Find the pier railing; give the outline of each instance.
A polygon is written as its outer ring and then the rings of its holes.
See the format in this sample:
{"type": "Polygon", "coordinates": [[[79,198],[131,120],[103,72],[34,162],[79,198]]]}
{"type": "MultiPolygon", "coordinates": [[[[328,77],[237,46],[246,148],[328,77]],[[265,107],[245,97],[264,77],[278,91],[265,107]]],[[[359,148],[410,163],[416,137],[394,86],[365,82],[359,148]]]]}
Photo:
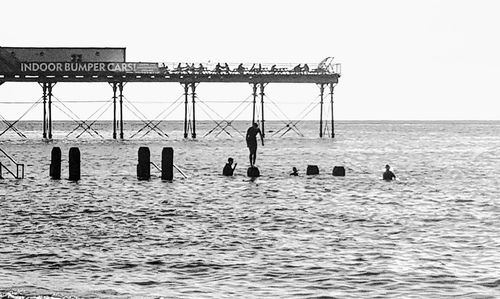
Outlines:
{"type": "Polygon", "coordinates": [[[317,63],[293,64],[246,63],[217,63],[211,62],[189,63],[167,62],[159,63],[159,72],[162,74],[229,74],[240,75],[257,75],[261,74],[270,75],[274,74],[279,75],[310,75],[341,74],[341,63],[331,63],[327,64],[317,63]]]}
{"type": "Polygon", "coordinates": [[[0,162],[0,178],[4,178],[2,176],[2,170],[4,169],[14,177],[14,178],[19,179],[23,179],[25,173],[24,168],[24,164],[20,163],[19,163],[15,160],[6,152],[2,149],[0,147],[0,152],[6,157],[15,165],[16,165],[16,174],[12,171],[5,165],[0,162]]]}

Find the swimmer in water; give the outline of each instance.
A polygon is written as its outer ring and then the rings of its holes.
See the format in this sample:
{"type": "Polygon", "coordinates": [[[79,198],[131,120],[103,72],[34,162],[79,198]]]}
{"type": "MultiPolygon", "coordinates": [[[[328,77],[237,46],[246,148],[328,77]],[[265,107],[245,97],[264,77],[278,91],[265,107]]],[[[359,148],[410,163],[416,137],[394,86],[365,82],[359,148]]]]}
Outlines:
{"type": "Polygon", "coordinates": [[[390,167],[391,166],[387,165],[385,166],[386,170],[383,174],[383,180],[389,181],[397,179],[396,178],[395,174],[391,171],[390,172],[390,167]]]}
{"type": "Polygon", "coordinates": [[[234,158],[228,158],[228,163],[224,166],[223,173],[224,176],[233,176],[234,171],[237,165],[237,163],[234,164],[234,168],[232,165],[234,160],[232,159],[234,158]]]}
{"type": "Polygon", "coordinates": [[[292,170],[294,172],[290,173],[290,176],[298,176],[298,171],[296,167],[293,167],[292,170]]]}

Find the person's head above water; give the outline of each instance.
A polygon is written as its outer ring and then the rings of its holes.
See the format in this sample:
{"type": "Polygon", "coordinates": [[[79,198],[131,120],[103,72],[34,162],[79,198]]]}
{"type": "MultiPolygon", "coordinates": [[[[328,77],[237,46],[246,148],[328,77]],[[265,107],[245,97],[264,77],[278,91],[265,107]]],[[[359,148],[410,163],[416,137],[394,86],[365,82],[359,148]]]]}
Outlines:
{"type": "Polygon", "coordinates": [[[295,167],[293,167],[292,170],[293,172],[297,172],[297,168],[295,167]]]}
{"type": "Polygon", "coordinates": [[[385,166],[386,170],[389,170],[390,168],[390,166],[388,164],[385,166]]]}
{"type": "Polygon", "coordinates": [[[231,164],[232,164],[234,160],[232,159],[234,158],[228,158],[228,163],[231,164]]]}

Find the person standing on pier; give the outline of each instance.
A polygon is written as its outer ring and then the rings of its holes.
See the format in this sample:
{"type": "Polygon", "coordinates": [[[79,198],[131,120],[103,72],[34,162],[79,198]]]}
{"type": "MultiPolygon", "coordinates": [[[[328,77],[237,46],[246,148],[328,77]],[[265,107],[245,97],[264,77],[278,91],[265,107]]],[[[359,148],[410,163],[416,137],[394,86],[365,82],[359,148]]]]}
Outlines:
{"type": "Polygon", "coordinates": [[[249,158],[251,167],[254,167],[256,159],[257,151],[257,133],[258,135],[259,133],[261,141],[263,147],[264,143],[262,133],[257,123],[253,123],[252,127],[250,127],[247,131],[246,138],[247,146],[249,149],[250,153],[249,158]]]}

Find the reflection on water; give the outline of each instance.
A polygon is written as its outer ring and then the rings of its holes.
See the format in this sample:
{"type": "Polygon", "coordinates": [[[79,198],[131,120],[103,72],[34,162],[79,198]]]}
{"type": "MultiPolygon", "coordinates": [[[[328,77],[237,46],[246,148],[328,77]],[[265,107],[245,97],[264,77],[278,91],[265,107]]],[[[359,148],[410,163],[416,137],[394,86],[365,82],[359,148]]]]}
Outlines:
{"type": "MultiPolygon", "coordinates": [[[[252,182],[246,176],[248,153],[242,138],[187,141],[181,139],[114,142],[89,139],[44,143],[36,139],[0,141],[0,146],[26,164],[27,178],[19,181],[8,179],[0,181],[0,293],[110,298],[205,297],[215,298],[254,297],[306,297],[329,296],[341,298],[392,297],[440,298],[457,296],[491,298],[500,296],[500,231],[498,221],[500,217],[498,181],[500,174],[500,123],[384,123],[347,122],[337,124],[337,139],[296,138],[270,139],[259,149],[257,161],[262,177],[252,182]],[[136,181],[135,174],[138,147],[150,146],[153,161],[159,163],[162,146],[172,146],[175,150],[175,162],[190,176],[185,180],[177,172],[173,183],[161,182],[157,172],[150,182],[136,181]],[[66,162],[69,147],[77,145],[82,153],[82,181],[76,182],[48,180],[48,167],[51,147],[60,145],[66,162]],[[222,177],[222,168],[229,155],[238,163],[235,177],[222,177]],[[381,175],[388,162],[400,180],[392,182],[381,181],[381,175]],[[347,174],[344,178],[330,176],[334,165],[345,165],[347,174]],[[304,176],[307,164],[318,164],[321,173],[317,176],[304,176]],[[299,169],[300,177],[288,176],[293,165],[299,169]]],[[[309,136],[315,134],[315,124],[308,124],[309,136]]],[[[63,162],[63,177],[67,177],[67,165],[63,162]]]]}

